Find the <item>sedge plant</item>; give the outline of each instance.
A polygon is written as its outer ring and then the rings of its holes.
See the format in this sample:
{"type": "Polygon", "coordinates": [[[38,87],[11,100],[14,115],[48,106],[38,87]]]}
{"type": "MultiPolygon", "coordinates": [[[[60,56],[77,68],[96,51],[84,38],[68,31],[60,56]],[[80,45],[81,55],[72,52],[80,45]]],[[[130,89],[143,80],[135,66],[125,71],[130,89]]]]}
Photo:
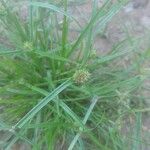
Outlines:
{"type": "Polygon", "coordinates": [[[65,0],[59,2],[53,1],[40,2],[31,0],[28,4],[28,17],[23,21],[18,12],[14,12],[8,1],[1,0],[0,21],[2,27],[9,42],[9,46],[1,44],[0,49],[0,118],[0,130],[3,131],[4,138],[0,144],[0,148],[10,150],[17,142],[21,141],[29,145],[30,149],[37,150],[92,150],[127,150],[126,142],[120,131],[121,124],[127,114],[135,114],[130,105],[133,98],[144,79],[138,71],[137,61],[126,67],[116,64],[127,57],[132,57],[138,50],[139,39],[132,39],[132,42],[127,38],[116,45],[107,54],[99,56],[94,49],[93,42],[96,36],[96,24],[98,23],[100,27],[99,30],[104,28],[107,23],[121,10],[127,1],[118,1],[113,4],[111,0],[107,0],[102,7],[97,8],[97,0],[93,1],[93,8],[91,17],[86,26],[81,28],[80,23],[73,15],[68,12],[69,1],[65,0]],[[70,26],[71,21],[75,23],[81,31],[77,39],[69,40],[70,26]]]}

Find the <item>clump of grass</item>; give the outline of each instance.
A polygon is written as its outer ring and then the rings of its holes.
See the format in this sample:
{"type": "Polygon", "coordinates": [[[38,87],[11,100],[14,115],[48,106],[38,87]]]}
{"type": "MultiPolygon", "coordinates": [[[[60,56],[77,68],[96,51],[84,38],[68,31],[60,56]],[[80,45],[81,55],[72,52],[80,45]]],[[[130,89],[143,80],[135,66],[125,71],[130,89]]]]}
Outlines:
{"type": "MultiPolygon", "coordinates": [[[[0,16],[1,21],[8,37],[11,42],[13,49],[2,48],[0,52],[0,91],[1,117],[3,121],[1,124],[1,130],[5,130],[7,135],[2,144],[3,148],[8,149],[19,140],[26,142],[34,149],[38,150],[45,149],[51,150],[56,149],[92,149],[115,150],[123,149],[125,143],[119,131],[118,125],[118,121],[128,114],[133,113],[130,104],[132,97],[143,81],[140,74],[137,73],[138,68],[135,64],[125,68],[112,65],[121,60],[128,55],[132,55],[136,52],[137,40],[132,43],[127,39],[122,42],[106,55],[102,56],[96,56],[95,50],[93,56],[93,44],[92,42],[95,37],[93,33],[96,23],[100,24],[102,29],[123,6],[126,2],[117,2],[111,5],[111,1],[108,0],[101,8],[96,9],[93,6],[93,11],[91,19],[75,41],[71,42],[68,35],[69,29],[69,21],[72,20],[78,24],[74,17],[69,14],[67,10],[67,0],[62,1],[63,9],[50,3],[35,2],[31,1],[29,5],[30,11],[29,16],[27,21],[22,21],[16,13],[12,12],[8,4],[2,1],[2,5],[5,10],[5,15],[0,16]],[[60,30],[58,15],[63,16],[63,26],[60,30]]],[[[95,7],[96,0],[93,4],[95,7]]]]}

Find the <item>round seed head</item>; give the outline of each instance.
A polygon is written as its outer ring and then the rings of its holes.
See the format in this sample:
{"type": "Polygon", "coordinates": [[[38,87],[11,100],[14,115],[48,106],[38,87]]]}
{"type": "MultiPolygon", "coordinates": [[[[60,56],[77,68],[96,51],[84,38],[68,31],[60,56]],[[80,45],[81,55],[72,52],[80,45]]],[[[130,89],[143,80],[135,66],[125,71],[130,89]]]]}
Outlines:
{"type": "Polygon", "coordinates": [[[7,13],[5,8],[0,2],[0,15],[5,15],[7,13]]]}
{"type": "Polygon", "coordinates": [[[30,42],[26,42],[23,44],[23,48],[26,50],[33,50],[33,44],[30,42]]]}
{"type": "Polygon", "coordinates": [[[86,83],[84,82],[88,81],[88,79],[89,79],[91,74],[86,70],[82,69],[83,70],[78,70],[74,73],[73,77],[73,81],[74,79],[75,83],[79,84],[86,83]]]}
{"type": "Polygon", "coordinates": [[[94,48],[91,52],[90,56],[91,58],[95,58],[97,55],[97,53],[95,49],[94,48]]]}

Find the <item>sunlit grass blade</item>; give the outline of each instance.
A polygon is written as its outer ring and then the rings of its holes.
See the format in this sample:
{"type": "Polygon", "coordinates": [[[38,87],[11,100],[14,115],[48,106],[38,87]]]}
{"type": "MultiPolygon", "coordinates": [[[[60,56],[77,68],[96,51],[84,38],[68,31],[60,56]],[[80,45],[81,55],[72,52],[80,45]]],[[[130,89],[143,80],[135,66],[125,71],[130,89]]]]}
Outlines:
{"type": "Polygon", "coordinates": [[[38,2],[30,2],[30,5],[38,7],[47,8],[55,12],[57,12],[71,19],[73,19],[73,17],[68,13],[67,13],[59,8],[59,7],[56,6],[48,3],[38,2]]]}
{"type": "MultiPolygon", "coordinates": [[[[55,101],[59,108],[59,105],[64,111],[65,112],[72,118],[73,118],[80,127],[83,127],[83,125],[79,118],[66,104],[61,100],[60,101],[57,95],[56,97],[56,101],[55,99],[54,103],[55,101]]],[[[38,88],[34,86],[28,85],[30,84],[25,84],[26,86],[32,90],[37,92],[45,96],[47,96],[49,93],[46,91],[42,89],[38,88]]]]}
{"type": "Polygon", "coordinates": [[[19,140],[20,140],[20,139],[25,141],[27,143],[31,145],[33,145],[33,144],[28,138],[24,137],[24,134],[28,131],[26,130],[28,129],[24,128],[22,129],[18,132],[15,131],[11,133],[13,134],[11,135],[9,140],[8,143],[5,144],[3,148],[6,150],[10,150],[15,143],[19,140]]]}
{"type": "Polygon", "coordinates": [[[16,128],[20,128],[24,126],[32,117],[35,117],[33,116],[37,113],[46,105],[51,101],[61,92],[70,85],[71,85],[71,82],[69,81],[67,81],[65,82],[59,86],[47,96],[43,99],[32,109],[13,127],[16,128]]]}
{"type": "Polygon", "coordinates": [[[1,51],[0,49],[0,55],[9,55],[21,53],[24,51],[21,50],[17,50],[5,51],[1,51]]]}
{"type": "Polygon", "coordinates": [[[133,143],[132,150],[141,150],[141,135],[142,121],[141,123],[142,119],[142,113],[140,112],[139,111],[136,115],[136,120],[134,132],[134,136],[133,140],[134,138],[133,143]]]}
{"type": "MultiPolygon", "coordinates": [[[[90,115],[92,112],[94,108],[94,107],[96,104],[98,100],[98,98],[96,95],[94,98],[93,96],[92,102],[86,113],[86,114],[82,122],[83,122],[84,126],[85,125],[87,121],[90,116],[90,115]]],[[[68,149],[68,150],[72,150],[73,149],[75,145],[78,140],[79,136],[80,138],[81,133],[77,133],[77,134],[72,141],[68,149]]]]}

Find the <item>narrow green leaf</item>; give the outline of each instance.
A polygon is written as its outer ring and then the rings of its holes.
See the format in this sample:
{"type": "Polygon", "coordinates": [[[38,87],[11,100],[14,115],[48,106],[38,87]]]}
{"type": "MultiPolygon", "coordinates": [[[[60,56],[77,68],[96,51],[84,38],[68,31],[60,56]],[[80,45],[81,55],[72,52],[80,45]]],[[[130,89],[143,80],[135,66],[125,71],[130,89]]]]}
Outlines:
{"type": "MultiPolygon", "coordinates": [[[[66,48],[67,40],[68,34],[67,36],[68,32],[68,23],[67,18],[65,15],[63,19],[63,24],[62,37],[62,56],[66,54],[66,48]]],[[[67,0],[65,0],[64,3],[64,11],[67,12],[67,0]]]]}
{"type": "MultiPolygon", "coordinates": [[[[33,6],[31,6],[29,7],[30,15],[29,13],[30,25],[30,41],[32,41],[33,35],[33,6]]],[[[29,1],[32,2],[32,0],[29,1]]]]}
{"type": "MultiPolygon", "coordinates": [[[[82,122],[83,122],[84,126],[85,125],[87,121],[90,116],[90,114],[91,114],[94,107],[98,100],[98,98],[96,95],[94,98],[93,96],[92,102],[88,110],[87,111],[87,112],[82,122]]],[[[80,138],[81,133],[77,133],[73,140],[72,141],[68,149],[68,150],[72,150],[73,149],[75,145],[78,140],[79,136],[80,138]]]]}
{"type": "Polygon", "coordinates": [[[11,128],[1,120],[0,121],[0,131],[5,130],[9,130],[11,128]]]}
{"type": "Polygon", "coordinates": [[[141,150],[140,145],[141,147],[141,135],[142,121],[142,113],[140,112],[139,111],[136,115],[136,124],[134,134],[134,139],[135,139],[133,143],[132,150],[141,150]]]}
{"type": "MultiPolygon", "coordinates": [[[[67,106],[64,102],[59,100],[58,96],[57,95],[55,101],[57,105],[58,108],[60,106],[65,112],[75,120],[80,127],[83,127],[83,125],[78,116],[67,106]]],[[[26,86],[32,90],[37,92],[47,97],[47,95],[50,94],[46,91],[42,89],[38,88],[34,86],[28,85],[30,84],[25,84],[26,86]]]]}
{"type": "Polygon", "coordinates": [[[71,85],[71,82],[69,81],[67,81],[65,82],[59,86],[54,90],[47,96],[43,99],[33,108],[17,123],[14,127],[14,128],[19,127],[17,128],[22,128],[30,119],[34,117],[35,113],[36,114],[45,106],[51,101],[60,93],[66,88],[70,85],[71,85]]]}
{"type": "Polygon", "coordinates": [[[70,116],[77,122],[80,127],[83,127],[83,124],[82,123],[76,114],[67,106],[64,102],[60,101],[60,104],[59,104],[66,113],[70,115],[68,116],[70,116]]]}
{"type": "Polygon", "coordinates": [[[1,51],[0,49],[0,55],[12,54],[21,53],[24,51],[20,50],[13,50],[15,51],[11,50],[7,51],[8,50],[1,51]]]}
{"type": "Polygon", "coordinates": [[[110,21],[113,16],[119,12],[123,5],[123,2],[120,2],[113,4],[111,8],[106,12],[106,10],[111,1],[109,0],[107,0],[107,1],[103,7],[99,9],[99,10],[93,18],[92,16],[92,18],[86,27],[80,35],[75,43],[72,47],[68,55],[72,55],[71,54],[79,45],[80,44],[87,33],[96,22],[101,18],[101,20],[99,24],[102,29],[104,25],[110,21]]]}
{"type": "Polygon", "coordinates": [[[65,12],[58,7],[54,5],[48,3],[38,2],[30,2],[30,5],[38,7],[47,8],[51,10],[59,13],[71,19],[73,19],[73,18],[69,13],[65,12]]]}

